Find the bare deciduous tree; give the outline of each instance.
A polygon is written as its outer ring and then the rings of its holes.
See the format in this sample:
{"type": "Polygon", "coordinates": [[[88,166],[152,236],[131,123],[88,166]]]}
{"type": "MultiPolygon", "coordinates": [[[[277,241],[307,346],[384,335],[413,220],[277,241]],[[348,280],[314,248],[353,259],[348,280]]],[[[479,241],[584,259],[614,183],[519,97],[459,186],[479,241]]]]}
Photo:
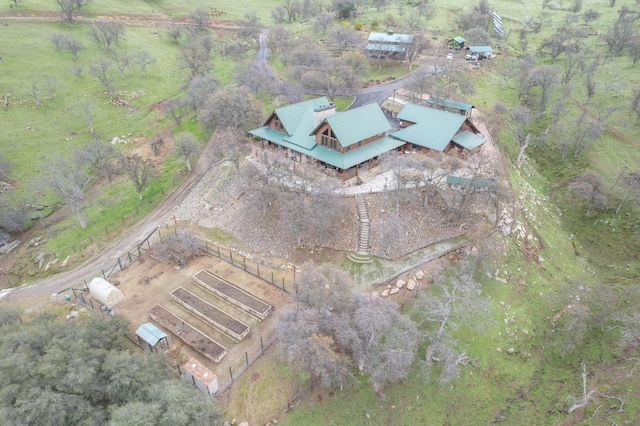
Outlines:
{"type": "Polygon", "coordinates": [[[64,21],[70,24],[73,24],[75,18],[79,12],[82,7],[90,3],[91,0],[56,0],[56,2],[60,8],[62,17],[64,21]]]}
{"type": "Polygon", "coordinates": [[[185,159],[187,169],[190,173],[192,169],[191,165],[191,161],[201,150],[201,144],[197,140],[193,134],[187,132],[176,135],[175,140],[175,148],[179,155],[185,159]]]}
{"type": "Polygon", "coordinates": [[[93,141],[89,142],[78,152],[78,158],[80,158],[83,163],[87,164],[90,168],[95,170],[99,176],[107,178],[110,184],[113,176],[117,170],[116,160],[117,158],[117,153],[111,144],[96,140],[93,141]]]}
{"type": "Polygon", "coordinates": [[[187,88],[187,92],[183,100],[185,104],[190,106],[196,114],[201,107],[205,104],[206,100],[213,96],[220,82],[216,77],[208,73],[206,74],[197,76],[191,79],[187,88]]]}
{"type": "Polygon", "coordinates": [[[114,63],[105,57],[101,57],[100,59],[90,66],[89,73],[97,78],[98,80],[105,88],[110,94],[115,94],[115,88],[113,84],[113,77],[111,72],[111,68],[114,63]]]}
{"type": "Polygon", "coordinates": [[[112,45],[118,45],[124,34],[124,26],[121,24],[116,22],[102,21],[95,21],[97,22],[90,24],[91,34],[95,42],[105,51],[111,50],[112,45]]]}
{"type": "Polygon", "coordinates": [[[51,188],[57,195],[63,198],[65,202],[76,216],[82,229],[86,228],[87,224],[82,211],[85,198],[84,192],[94,178],[87,171],[81,156],[76,153],[71,161],[60,156],[55,157],[44,166],[47,171],[44,184],[51,188]]]}
{"type": "Polygon", "coordinates": [[[586,215],[590,216],[593,211],[602,209],[606,207],[608,203],[607,191],[602,176],[591,170],[587,170],[582,173],[572,182],[568,185],[568,194],[582,200],[586,203],[587,207],[586,215]]]}
{"type": "Polygon", "coordinates": [[[328,28],[332,25],[333,21],[333,16],[328,13],[322,13],[315,16],[313,20],[313,26],[314,30],[318,33],[325,34],[328,28]]]}
{"type": "Polygon", "coordinates": [[[202,76],[209,72],[213,67],[211,60],[211,54],[213,47],[213,43],[210,35],[190,34],[180,47],[179,59],[182,63],[184,68],[190,70],[190,77],[202,76]]]}
{"type": "Polygon", "coordinates": [[[206,9],[198,8],[195,11],[189,14],[189,20],[195,25],[198,30],[202,31],[209,26],[209,14],[206,9]]]}
{"type": "Polygon", "coordinates": [[[198,114],[198,121],[205,129],[212,130],[217,126],[228,127],[235,129],[249,129],[255,127],[258,123],[262,114],[262,108],[256,99],[246,87],[235,87],[222,89],[215,93],[215,95],[208,100],[203,108],[198,114]]]}
{"type": "Polygon", "coordinates": [[[459,263],[455,270],[448,274],[440,277],[436,282],[434,291],[421,294],[417,299],[413,307],[415,314],[420,320],[424,328],[424,334],[428,341],[428,345],[425,357],[425,374],[430,375],[435,364],[440,361],[441,371],[440,380],[445,381],[453,379],[458,375],[459,366],[467,364],[473,360],[464,352],[459,350],[451,332],[452,328],[465,323],[481,326],[488,308],[488,301],[482,297],[481,286],[473,277],[474,266],[469,262],[459,263]]]}
{"type": "Polygon", "coordinates": [[[139,66],[144,76],[146,76],[146,70],[147,66],[151,65],[157,62],[155,58],[146,50],[141,50],[135,52],[130,55],[130,58],[132,62],[139,66]]]}
{"type": "Polygon", "coordinates": [[[143,197],[142,192],[147,186],[150,179],[155,179],[159,178],[159,173],[153,161],[149,159],[144,159],[136,154],[126,156],[122,156],[120,160],[125,171],[135,187],[141,201],[143,197]]]}

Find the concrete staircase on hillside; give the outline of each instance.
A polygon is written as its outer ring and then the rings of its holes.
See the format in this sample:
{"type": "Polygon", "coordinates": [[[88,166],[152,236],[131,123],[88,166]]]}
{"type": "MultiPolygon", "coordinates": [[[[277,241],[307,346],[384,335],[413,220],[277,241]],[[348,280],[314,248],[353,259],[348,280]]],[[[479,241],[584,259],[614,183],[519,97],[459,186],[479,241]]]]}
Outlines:
{"type": "Polygon", "coordinates": [[[360,223],[358,240],[356,250],[357,253],[362,256],[367,256],[370,252],[370,220],[369,220],[367,204],[363,194],[356,194],[355,197],[359,221],[360,223]]]}

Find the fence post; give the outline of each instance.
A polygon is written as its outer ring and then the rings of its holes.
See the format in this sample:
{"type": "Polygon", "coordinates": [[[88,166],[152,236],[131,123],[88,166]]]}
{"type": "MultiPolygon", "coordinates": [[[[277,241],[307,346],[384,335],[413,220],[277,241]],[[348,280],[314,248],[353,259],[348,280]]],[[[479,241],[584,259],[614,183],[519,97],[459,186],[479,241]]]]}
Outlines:
{"type": "Polygon", "coordinates": [[[123,215],[121,218],[123,225],[125,222],[125,218],[123,215]]]}
{"type": "Polygon", "coordinates": [[[120,268],[121,272],[123,269],[122,264],[120,260],[120,257],[118,257],[118,264],[120,268]]]}
{"type": "Polygon", "coordinates": [[[243,261],[244,267],[245,273],[247,269],[246,266],[246,257],[243,257],[243,261]]]}
{"type": "Polygon", "coordinates": [[[109,225],[105,226],[105,234],[108,234],[108,226],[109,225]]]}
{"type": "Polygon", "coordinates": [[[230,261],[231,265],[234,265],[232,254],[232,251],[231,250],[229,251],[230,255],[230,261]]]}
{"type": "Polygon", "coordinates": [[[84,281],[85,287],[87,290],[89,288],[87,284],[86,279],[82,280],[84,281]]]}
{"type": "Polygon", "coordinates": [[[76,249],[74,244],[72,247],[74,251],[74,253],[76,253],[76,249]]]}
{"type": "Polygon", "coordinates": [[[282,280],[282,286],[284,291],[286,292],[285,285],[285,279],[283,275],[282,280]]]}
{"type": "Polygon", "coordinates": [[[274,280],[274,274],[272,270],[271,276],[272,275],[271,279],[272,283],[272,285],[275,285],[274,280]]]}
{"type": "Polygon", "coordinates": [[[229,372],[231,377],[232,384],[234,381],[232,371],[230,366],[229,368],[229,372]]]}
{"type": "Polygon", "coordinates": [[[248,355],[247,351],[245,351],[245,356],[247,368],[249,366],[248,355]]]}
{"type": "Polygon", "coordinates": [[[218,258],[222,258],[220,256],[220,250],[219,246],[217,246],[218,258]]]}
{"type": "Polygon", "coordinates": [[[141,250],[139,245],[138,247],[138,254],[140,260],[141,257],[141,250]]]}
{"type": "Polygon", "coordinates": [[[264,352],[263,338],[261,335],[260,339],[261,343],[261,353],[264,352]]]}
{"type": "Polygon", "coordinates": [[[128,254],[129,262],[130,263],[132,263],[132,260],[130,251],[126,254],[128,254]]]}
{"type": "Polygon", "coordinates": [[[102,273],[103,276],[106,281],[107,278],[105,274],[104,269],[101,269],[102,273]]]}
{"type": "Polygon", "coordinates": [[[260,273],[259,264],[260,263],[256,262],[257,268],[257,274],[260,279],[260,273]]]}

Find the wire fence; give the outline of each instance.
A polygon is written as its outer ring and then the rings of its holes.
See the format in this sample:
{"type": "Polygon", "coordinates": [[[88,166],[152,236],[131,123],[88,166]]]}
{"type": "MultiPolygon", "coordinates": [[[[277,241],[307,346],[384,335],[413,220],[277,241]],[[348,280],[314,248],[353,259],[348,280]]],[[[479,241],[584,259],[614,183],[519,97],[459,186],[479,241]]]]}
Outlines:
{"type": "MultiPolygon", "coordinates": [[[[134,224],[139,220],[142,212],[143,215],[147,213],[146,206],[151,204],[159,197],[163,197],[167,194],[169,189],[174,188],[179,184],[178,180],[172,179],[170,184],[161,187],[154,193],[147,195],[145,199],[129,212],[114,222],[108,224],[89,235],[69,246],[52,252],[47,252],[40,255],[31,263],[26,265],[13,277],[9,277],[8,281],[10,287],[14,287],[20,284],[21,280],[26,276],[36,276],[40,273],[47,270],[49,266],[55,265],[59,260],[69,256],[80,254],[88,247],[108,239],[110,233],[121,232],[123,228],[134,224]]],[[[73,224],[60,231],[79,228],[80,224],[73,224]]]]}

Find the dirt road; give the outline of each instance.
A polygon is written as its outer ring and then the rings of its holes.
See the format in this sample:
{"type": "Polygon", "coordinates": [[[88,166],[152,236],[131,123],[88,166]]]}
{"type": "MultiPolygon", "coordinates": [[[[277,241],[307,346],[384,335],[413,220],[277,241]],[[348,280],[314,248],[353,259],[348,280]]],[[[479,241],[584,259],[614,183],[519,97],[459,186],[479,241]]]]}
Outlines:
{"type": "Polygon", "coordinates": [[[192,174],[165,199],[157,207],[151,214],[140,222],[122,239],[96,257],[74,269],[31,284],[8,290],[4,290],[0,295],[0,301],[8,301],[45,294],[54,294],[86,279],[99,275],[99,271],[106,265],[113,264],[119,256],[136,247],[148,235],[154,230],[166,222],[172,209],[182,201],[190,192],[193,187],[202,179],[213,163],[214,156],[213,151],[213,146],[211,139],[201,154],[192,174]]]}

